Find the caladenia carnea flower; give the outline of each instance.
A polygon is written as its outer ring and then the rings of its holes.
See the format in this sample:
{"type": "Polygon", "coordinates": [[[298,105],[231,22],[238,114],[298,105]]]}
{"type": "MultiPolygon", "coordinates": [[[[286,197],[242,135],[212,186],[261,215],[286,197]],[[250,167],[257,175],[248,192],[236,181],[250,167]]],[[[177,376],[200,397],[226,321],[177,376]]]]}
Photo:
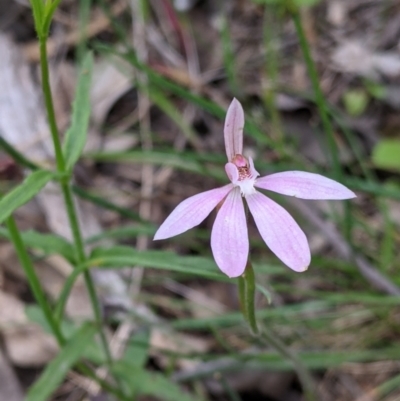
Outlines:
{"type": "Polygon", "coordinates": [[[238,100],[233,99],[226,116],[224,130],[225,147],[228,159],[225,170],[231,183],[220,188],[210,190],[191,197],[180,203],[167,218],[155,234],[154,240],[166,239],[180,234],[201,223],[219,203],[223,201],[215,220],[211,235],[211,245],[213,256],[220,270],[230,277],[238,277],[244,273],[249,253],[249,243],[246,214],[243,201],[247,202],[248,208],[263,239],[272,252],[284,263],[296,272],[302,272],[308,268],[311,258],[309,246],[305,234],[288,212],[278,204],[260,192],[256,188],[304,199],[321,199],[340,200],[353,198],[357,195],[341,184],[318,174],[298,171],[281,172],[262,177],[256,170],[252,159],[243,156],[243,142],[244,112],[238,100]]]}

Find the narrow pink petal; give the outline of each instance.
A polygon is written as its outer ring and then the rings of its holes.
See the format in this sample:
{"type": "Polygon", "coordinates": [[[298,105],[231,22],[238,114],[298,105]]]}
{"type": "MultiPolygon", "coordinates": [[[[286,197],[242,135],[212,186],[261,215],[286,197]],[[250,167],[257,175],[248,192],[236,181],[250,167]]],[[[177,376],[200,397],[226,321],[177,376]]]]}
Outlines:
{"type": "Polygon", "coordinates": [[[297,171],[288,171],[269,175],[258,179],[255,183],[255,186],[264,189],[276,192],[282,194],[296,197],[304,199],[328,199],[333,200],[348,199],[356,197],[356,194],[343,185],[331,179],[325,177],[321,175],[307,172],[297,171]]]}
{"type": "Polygon", "coordinates": [[[309,246],[305,234],[287,211],[279,205],[258,191],[246,198],[250,210],[253,216],[258,229],[263,239],[271,250],[282,262],[295,271],[300,272],[305,271],[309,265],[311,259],[309,246]]]}
{"type": "Polygon", "coordinates": [[[243,109],[239,101],[234,98],[231,103],[228,109],[225,120],[224,133],[225,146],[228,159],[228,161],[232,161],[233,157],[237,154],[242,154],[243,148],[243,138],[244,118],[244,114],[243,109]]]}
{"type": "Polygon", "coordinates": [[[249,248],[247,225],[243,202],[241,197],[239,188],[235,188],[230,192],[218,213],[212,229],[211,240],[211,246],[214,258],[220,270],[229,277],[238,277],[244,272],[248,258],[249,248]]]}
{"type": "Polygon", "coordinates": [[[154,240],[160,240],[175,236],[188,230],[201,223],[219,203],[233,188],[232,183],[223,187],[207,191],[193,196],[185,200],[178,205],[167,218],[157,231],[154,237],[154,240]]]}
{"type": "Polygon", "coordinates": [[[235,184],[238,182],[239,178],[239,172],[237,167],[232,163],[226,163],[225,168],[226,173],[228,177],[233,184],[235,184]]]}
{"type": "Polygon", "coordinates": [[[254,178],[258,177],[260,175],[256,169],[255,170],[254,163],[252,157],[249,157],[249,164],[251,177],[254,178]]]}

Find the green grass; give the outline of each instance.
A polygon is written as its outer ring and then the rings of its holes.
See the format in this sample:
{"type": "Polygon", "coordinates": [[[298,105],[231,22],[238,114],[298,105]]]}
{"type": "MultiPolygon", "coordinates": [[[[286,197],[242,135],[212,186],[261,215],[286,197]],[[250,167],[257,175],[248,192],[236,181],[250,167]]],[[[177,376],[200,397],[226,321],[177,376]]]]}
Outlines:
{"type": "MultiPolygon", "coordinates": [[[[105,150],[83,153],[89,115],[89,77],[81,75],[72,121],[64,146],[56,145],[58,171],[44,170],[0,137],[0,148],[31,174],[0,200],[0,218],[8,224],[0,229],[0,237],[14,244],[38,307],[29,317],[57,338],[61,351],[31,388],[27,399],[38,401],[48,399],[72,368],[97,381],[103,389],[122,401],[144,394],[167,400],[180,399],[191,400],[208,399],[202,385],[204,378],[247,370],[286,371],[295,369],[304,387],[311,372],[340,367],[349,362],[365,363],[400,359],[400,348],[396,341],[400,330],[397,315],[400,299],[379,291],[362,276],[354,260],[342,261],[332,243],[326,242],[314,253],[310,270],[301,274],[293,273],[270,253],[258,235],[251,230],[251,250],[256,280],[255,314],[260,327],[267,326],[282,343],[268,348],[263,338],[252,335],[239,308],[236,290],[237,281],[229,279],[218,270],[212,257],[209,245],[210,221],[176,238],[150,245],[150,249],[139,251],[134,247],[139,236],[153,237],[159,221],[142,219],[138,210],[118,205],[116,195],[94,185],[89,188],[73,183],[71,173],[77,161],[83,165],[96,163],[134,167],[146,164],[173,169],[172,177],[166,185],[156,189],[151,200],[165,214],[177,204],[186,183],[200,192],[228,183],[224,169],[225,151],[201,136],[181,112],[187,106],[199,116],[205,116],[212,127],[221,127],[221,132],[212,132],[213,137],[221,134],[227,99],[237,95],[246,107],[246,141],[256,154],[255,165],[262,175],[283,170],[305,170],[319,173],[339,180],[358,193],[358,198],[345,204],[343,213],[324,208],[324,219],[330,220],[357,255],[365,257],[381,273],[400,286],[399,229],[391,214],[392,202],[400,200],[399,175],[380,175],[373,163],[383,163],[381,153],[372,161],[355,134],[347,125],[345,112],[329,102],[320,87],[320,72],[316,68],[300,14],[296,11],[285,15],[277,5],[263,6],[264,21],[272,25],[262,33],[267,57],[260,71],[264,78],[272,80],[260,100],[246,95],[235,58],[235,46],[228,13],[223,15],[221,42],[224,87],[210,84],[196,91],[166,77],[154,64],[142,62],[129,43],[129,23],[117,21],[100,1],[110,21],[114,37],[107,43],[82,37],[78,58],[83,60],[86,47],[93,49],[97,58],[117,57],[145,76],[145,85],[131,77],[138,94],[148,96],[152,105],[187,143],[183,150],[176,151],[174,143],[163,138],[163,128],[155,124],[150,128],[155,148],[149,152],[137,148],[114,152],[105,150]],[[317,165],[299,153],[294,140],[289,139],[275,101],[280,88],[280,69],[285,57],[274,44],[282,33],[282,27],[291,17],[296,27],[298,60],[304,63],[310,78],[309,92],[295,94],[310,103],[321,130],[314,130],[316,142],[321,132],[329,165],[317,165]],[[34,197],[49,180],[60,183],[64,191],[73,237],[71,242],[49,233],[19,229],[12,217],[20,207],[34,197]],[[152,312],[144,313],[132,307],[105,320],[90,275],[92,269],[125,269],[141,265],[144,274],[137,299],[152,312]],[[56,301],[48,299],[35,273],[34,260],[52,254],[60,255],[74,267],[56,301]],[[83,240],[72,201],[75,196],[93,204],[100,213],[104,210],[113,212],[119,224],[83,240]],[[71,322],[63,312],[74,282],[85,276],[95,315],[94,323],[71,322]],[[171,337],[196,335],[212,345],[204,353],[190,348],[190,341],[179,349],[149,345],[149,334],[154,330],[170,333],[171,337]],[[120,359],[110,355],[106,334],[128,321],[133,321],[136,332],[120,359]],[[204,304],[195,296],[203,289],[213,289],[216,285],[219,292],[231,294],[222,301],[211,295],[205,297],[223,306],[222,311],[204,304]],[[199,361],[201,369],[179,373],[178,361],[183,358],[199,361]],[[339,142],[352,156],[352,161],[344,166],[340,159],[339,142]],[[112,377],[105,380],[94,372],[93,366],[107,368],[112,377]],[[164,358],[156,374],[147,362],[151,356],[158,363],[158,355],[164,358]],[[82,344],[94,343],[92,351],[82,357],[82,344]],[[182,286],[175,294],[167,284],[172,280],[182,286]],[[182,382],[191,383],[185,390],[178,384],[182,382]],[[219,90],[219,98],[212,94],[219,90]]],[[[399,376],[383,380],[375,389],[383,397],[400,388],[399,376]]],[[[304,217],[297,213],[295,218],[317,243],[321,236],[304,217]]],[[[32,1],[37,27],[44,23],[46,9],[37,1],[32,1]]],[[[90,2],[85,2],[81,11],[84,22],[89,18],[90,2]]],[[[224,389],[234,401],[240,396],[225,382],[224,389]]],[[[177,17],[177,22],[183,30],[191,17],[177,17]]],[[[50,119],[52,100],[44,87],[50,119]]],[[[316,400],[312,386],[306,397],[316,400]]],[[[59,137],[53,120],[53,138],[59,137]]],[[[92,62],[86,58],[87,69],[92,62]]],[[[160,220],[166,216],[154,214],[160,220]]]]}

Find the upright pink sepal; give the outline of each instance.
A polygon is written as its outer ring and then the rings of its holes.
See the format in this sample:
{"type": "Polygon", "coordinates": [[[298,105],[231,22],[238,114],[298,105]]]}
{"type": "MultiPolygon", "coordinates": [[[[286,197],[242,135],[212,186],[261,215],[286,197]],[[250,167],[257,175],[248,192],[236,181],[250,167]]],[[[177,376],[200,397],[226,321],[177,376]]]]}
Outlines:
{"type": "Polygon", "coordinates": [[[225,120],[224,132],[224,136],[226,152],[229,163],[233,159],[236,154],[241,155],[243,151],[243,139],[244,117],[244,112],[242,107],[239,101],[234,98],[231,103],[228,109],[225,120]]]}
{"type": "Polygon", "coordinates": [[[343,185],[331,179],[325,177],[321,175],[307,172],[297,171],[287,171],[273,174],[257,179],[254,186],[264,189],[276,192],[282,194],[296,197],[304,199],[319,199],[340,200],[353,198],[357,196],[353,192],[343,185]]]}
{"type": "Polygon", "coordinates": [[[251,176],[252,178],[256,178],[260,175],[256,169],[255,170],[254,163],[252,157],[249,157],[249,164],[251,176]]]}
{"type": "Polygon", "coordinates": [[[232,189],[234,185],[230,184],[223,187],[207,191],[190,197],[182,202],[176,207],[159,228],[154,236],[154,240],[160,240],[175,236],[188,230],[201,223],[217,205],[232,189]]]}
{"type": "Polygon", "coordinates": [[[218,212],[211,234],[211,246],[214,258],[220,270],[229,277],[238,277],[244,272],[248,258],[249,248],[247,225],[243,203],[239,188],[235,188],[229,194],[218,212]]]}
{"type": "Polygon", "coordinates": [[[311,257],[307,239],[304,233],[295,221],[285,209],[258,191],[246,198],[250,211],[252,214],[257,227],[264,241],[271,250],[282,262],[295,271],[300,272],[305,271],[310,263],[311,257]]]}

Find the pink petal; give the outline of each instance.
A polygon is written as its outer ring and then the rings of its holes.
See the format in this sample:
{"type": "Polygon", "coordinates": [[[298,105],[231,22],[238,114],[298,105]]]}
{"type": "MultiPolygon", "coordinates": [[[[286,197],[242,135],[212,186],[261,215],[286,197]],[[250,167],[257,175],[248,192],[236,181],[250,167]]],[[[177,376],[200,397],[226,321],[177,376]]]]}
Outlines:
{"type": "Polygon", "coordinates": [[[343,185],[333,180],[317,174],[299,171],[288,171],[269,175],[258,179],[255,183],[255,186],[261,188],[279,193],[304,199],[328,199],[332,200],[337,199],[348,199],[356,197],[354,193],[343,185]]]}
{"type": "Polygon", "coordinates": [[[250,210],[253,216],[258,229],[263,239],[271,250],[282,262],[295,271],[300,272],[305,271],[309,265],[311,259],[309,246],[305,234],[287,211],[279,205],[258,191],[246,198],[250,210]]]}
{"type": "Polygon", "coordinates": [[[255,170],[254,163],[252,157],[249,157],[249,164],[251,177],[254,178],[258,177],[260,175],[256,169],[255,170]]]}
{"type": "Polygon", "coordinates": [[[239,180],[239,172],[237,167],[232,163],[227,163],[225,166],[225,170],[228,177],[233,184],[236,184],[239,180]]]}
{"type": "Polygon", "coordinates": [[[248,258],[249,248],[249,243],[246,218],[243,203],[241,197],[239,188],[235,188],[230,192],[218,213],[212,229],[211,240],[211,246],[214,258],[221,271],[231,278],[239,276],[244,272],[248,258]]]}
{"type": "Polygon", "coordinates": [[[232,183],[223,187],[207,191],[193,196],[185,200],[178,205],[167,218],[157,231],[154,237],[154,240],[160,240],[175,236],[188,230],[201,223],[219,203],[233,188],[232,183]]]}
{"type": "Polygon", "coordinates": [[[243,148],[243,138],[244,118],[244,114],[243,109],[239,101],[234,98],[231,103],[228,109],[225,120],[224,133],[225,146],[228,159],[228,161],[232,161],[233,157],[237,154],[242,154],[243,148]]]}

